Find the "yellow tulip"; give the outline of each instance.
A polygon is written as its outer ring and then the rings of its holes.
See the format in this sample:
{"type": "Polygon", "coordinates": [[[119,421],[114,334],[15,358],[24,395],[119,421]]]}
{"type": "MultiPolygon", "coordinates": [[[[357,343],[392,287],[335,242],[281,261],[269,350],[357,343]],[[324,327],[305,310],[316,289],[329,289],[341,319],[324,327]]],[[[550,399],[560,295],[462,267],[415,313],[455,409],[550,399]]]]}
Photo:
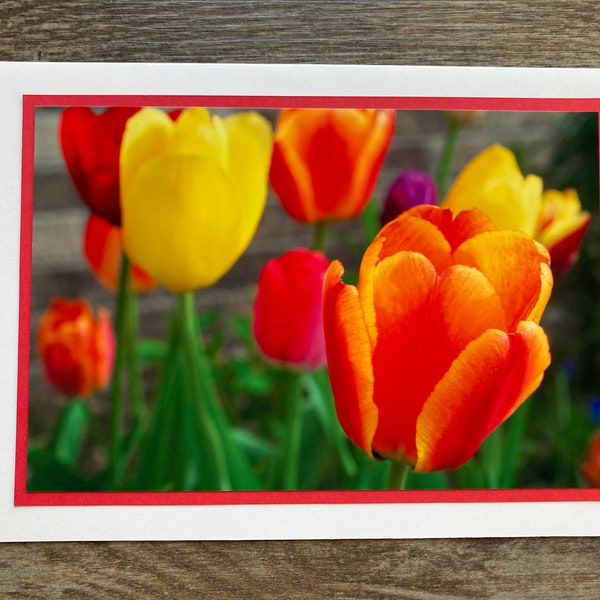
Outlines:
{"type": "Polygon", "coordinates": [[[478,208],[487,214],[498,229],[508,229],[519,230],[531,236],[535,235],[541,208],[543,184],[542,179],[534,175],[523,176],[513,154],[507,149],[499,145],[494,145],[483,151],[470,161],[461,172],[447,194],[442,206],[451,209],[455,215],[465,209],[478,208]]]}
{"type": "Polygon", "coordinates": [[[455,215],[464,209],[479,208],[485,212],[498,229],[519,230],[529,235],[547,248],[550,254],[553,273],[557,277],[563,277],[569,270],[577,256],[580,245],[591,220],[590,212],[583,211],[576,191],[571,189],[563,191],[551,190],[543,191],[542,179],[534,175],[523,176],[513,154],[507,149],[499,145],[494,145],[483,151],[470,161],[457,178],[442,204],[443,208],[451,208],[455,215]]]}
{"type": "Polygon", "coordinates": [[[265,118],[254,112],[240,112],[223,118],[211,116],[205,108],[184,109],[175,121],[163,111],[153,108],[144,108],[128,121],[122,142],[120,160],[123,243],[130,258],[148,272],[157,282],[173,292],[186,292],[213,284],[228,271],[250,243],[263,212],[267,196],[269,167],[272,148],[272,128],[265,118]]]}

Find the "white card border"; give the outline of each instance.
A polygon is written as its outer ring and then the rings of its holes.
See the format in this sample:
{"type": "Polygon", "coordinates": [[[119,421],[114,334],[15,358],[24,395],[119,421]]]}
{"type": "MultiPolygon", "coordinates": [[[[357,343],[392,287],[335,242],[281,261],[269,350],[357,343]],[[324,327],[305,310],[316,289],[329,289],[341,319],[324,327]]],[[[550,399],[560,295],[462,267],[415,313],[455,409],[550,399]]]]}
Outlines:
{"type": "Polygon", "coordinates": [[[305,539],[566,536],[600,536],[600,501],[540,502],[309,504],[138,506],[13,506],[14,492],[18,342],[22,123],[22,95],[137,95],[330,96],[488,98],[558,98],[563,99],[600,98],[600,69],[542,69],[469,67],[201,64],[29,63],[0,63],[2,126],[0,130],[0,187],[3,218],[0,222],[0,248],[3,261],[0,276],[0,330],[4,332],[4,344],[0,345],[0,387],[3,397],[0,406],[0,541],[305,539]]]}

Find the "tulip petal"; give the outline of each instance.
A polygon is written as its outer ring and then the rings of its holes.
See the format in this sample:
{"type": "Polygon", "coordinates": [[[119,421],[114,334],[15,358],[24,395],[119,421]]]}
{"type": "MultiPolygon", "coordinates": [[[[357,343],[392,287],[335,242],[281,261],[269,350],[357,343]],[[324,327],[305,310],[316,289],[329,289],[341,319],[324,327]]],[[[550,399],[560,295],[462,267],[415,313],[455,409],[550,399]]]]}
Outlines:
{"type": "Polygon", "coordinates": [[[209,159],[226,171],[228,170],[227,144],[227,136],[223,122],[217,115],[211,119],[210,112],[206,108],[197,107],[182,111],[177,119],[165,151],[183,154],[194,154],[209,159]]]}
{"type": "Polygon", "coordinates": [[[462,210],[477,207],[485,212],[499,229],[517,229],[530,235],[534,234],[541,205],[542,181],[539,177],[531,175],[524,178],[513,154],[507,149],[499,145],[494,145],[483,151],[470,161],[459,175],[449,191],[442,205],[445,208],[451,208],[456,215],[462,210]]]}
{"type": "Polygon", "coordinates": [[[113,366],[113,360],[116,348],[116,340],[108,310],[102,308],[98,310],[97,322],[92,343],[93,346],[92,351],[94,374],[94,385],[99,387],[109,380],[113,366]]]}
{"type": "Polygon", "coordinates": [[[312,370],[322,367],[325,362],[325,344],[323,334],[322,297],[323,281],[329,262],[322,253],[297,247],[266,263],[260,274],[253,313],[253,332],[259,348],[269,358],[293,367],[308,370],[312,370]]]}
{"type": "Polygon", "coordinates": [[[374,451],[387,458],[401,454],[413,463],[416,458],[414,427],[423,402],[431,390],[432,384],[425,374],[428,365],[431,333],[431,309],[438,277],[433,266],[423,255],[413,252],[400,252],[381,261],[376,267],[373,299],[377,322],[378,338],[373,353],[373,371],[375,382],[373,398],[379,410],[379,421],[373,444],[374,451]]]}
{"type": "Polygon", "coordinates": [[[294,148],[276,140],[273,147],[269,178],[272,186],[282,205],[292,218],[302,222],[312,223],[318,219],[310,172],[302,158],[294,148]]]}
{"type": "Polygon", "coordinates": [[[69,300],[56,297],[42,317],[37,332],[36,340],[37,350],[41,358],[46,378],[58,390],[70,396],[84,396],[105,385],[109,378],[113,365],[115,341],[108,311],[101,309],[97,320],[88,304],[81,300],[69,300]]]}
{"type": "Polygon", "coordinates": [[[263,212],[266,201],[268,188],[268,176],[272,146],[272,130],[270,124],[256,113],[247,112],[234,114],[225,118],[223,122],[228,141],[228,166],[231,177],[238,190],[239,197],[244,199],[239,245],[242,250],[246,248],[254,235],[263,212]]]}
{"type": "Polygon", "coordinates": [[[286,211],[295,219],[306,222],[312,222],[329,219],[345,219],[355,217],[364,206],[372,190],[390,140],[395,120],[395,111],[383,111],[348,109],[288,109],[281,111],[277,125],[270,174],[271,184],[286,211]]]}
{"type": "Polygon", "coordinates": [[[334,212],[339,219],[354,217],[362,204],[363,189],[356,177],[366,175],[364,166],[358,174],[355,169],[371,127],[373,111],[367,111],[347,109],[339,109],[324,112],[315,110],[315,128],[306,147],[304,159],[310,167],[312,183],[318,206],[318,220],[325,219],[334,212]]]}
{"type": "Polygon", "coordinates": [[[363,199],[371,196],[388,148],[395,126],[395,111],[389,110],[384,110],[371,113],[373,124],[368,127],[369,135],[365,142],[358,149],[358,159],[355,166],[352,177],[350,197],[354,199],[355,205],[349,208],[351,214],[357,214],[362,209],[363,199]]]}
{"type": "Polygon", "coordinates": [[[167,150],[170,138],[173,134],[175,127],[174,123],[167,114],[157,108],[143,108],[131,118],[127,123],[121,146],[120,161],[120,175],[121,197],[126,198],[128,194],[128,189],[134,177],[143,164],[167,150]]]}
{"type": "Polygon", "coordinates": [[[123,225],[124,245],[130,257],[165,287],[175,292],[189,291],[212,284],[230,268],[241,252],[238,244],[231,241],[239,240],[241,200],[231,179],[213,162],[202,157],[190,155],[164,154],[147,162],[131,181],[127,199],[123,204],[123,225]]]}
{"type": "MultiPolygon", "coordinates": [[[[112,225],[104,219],[92,213],[88,220],[84,231],[83,246],[84,254],[91,269],[99,280],[111,291],[116,291],[121,266],[122,254],[122,235],[120,227],[112,225]]],[[[148,291],[155,286],[154,280],[136,264],[131,264],[131,287],[133,291],[138,292],[148,291]]]]}
{"type": "Polygon", "coordinates": [[[480,234],[464,242],[454,253],[455,260],[459,263],[475,267],[485,274],[497,291],[501,299],[507,319],[507,331],[514,331],[520,321],[529,319],[531,314],[540,315],[548,300],[551,287],[551,275],[542,265],[549,265],[549,256],[543,247],[524,234],[514,231],[503,230],[480,234]],[[540,265],[539,270],[531,268],[536,263],[540,265]]]}
{"type": "MultiPolygon", "coordinates": [[[[417,207],[404,213],[386,225],[379,233],[376,239],[381,238],[384,242],[378,252],[379,260],[403,251],[411,251],[423,254],[434,266],[439,274],[454,263],[450,245],[443,233],[435,224],[417,216],[413,216],[413,212],[422,207],[417,207]]],[[[451,212],[446,212],[447,217],[451,220],[451,212]]],[[[366,252],[373,252],[370,247],[366,252]]]]}
{"type": "Polygon", "coordinates": [[[538,386],[545,370],[550,363],[550,357],[547,339],[542,329],[534,322],[522,322],[515,334],[507,334],[498,330],[489,330],[468,345],[439,382],[425,404],[418,419],[416,442],[419,457],[414,469],[419,472],[456,468],[470,459],[487,435],[514,412],[518,407],[538,386]]]}
{"type": "Polygon", "coordinates": [[[116,289],[121,259],[121,236],[119,228],[111,226],[109,222],[91,213],[86,225],[83,240],[83,251],[90,267],[101,282],[109,289],[114,291],[116,289]]]}
{"type": "Polygon", "coordinates": [[[433,380],[437,381],[447,369],[450,361],[454,360],[469,342],[477,338],[488,329],[506,330],[506,319],[500,298],[495,289],[484,274],[474,268],[463,265],[454,265],[440,277],[436,292],[433,336],[430,361],[439,363],[443,372],[433,374],[433,380]]]}
{"type": "Polygon", "coordinates": [[[377,315],[378,342],[374,352],[375,400],[380,412],[379,424],[374,443],[377,452],[389,458],[403,455],[412,461],[416,460],[415,423],[424,403],[435,385],[462,351],[466,345],[490,328],[502,328],[505,324],[504,312],[497,293],[485,276],[475,269],[461,265],[454,265],[438,278],[429,262],[418,254],[400,253],[381,262],[377,267],[375,302],[375,311],[377,315]],[[406,397],[403,402],[396,401],[400,397],[406,397]],[[400,441],[402,445],[393,448],[400,441]]]}
{"type": "Polygon", "coordinates": [[[330,266],[325,276],[323,292],[323,312],[328,368],[340,424],[350,439],[372,458],[372,441],[377,426],[378,410],[373,400],[373,376],[370,344],[356,287],[344,284],[341,280],[344,271],[341,263],[336,260],[330,266]]]}
{"type": "Polygon", "coordinates": [[[98,115],[87,107],[70,107],[61,112],[59,124],[59,138],[68,171],[80,196],[92,211],[116,225],[120,224],[119,183],[119,150],[126,121],[139,109],[126,107],[110,108],[98,115]]]}

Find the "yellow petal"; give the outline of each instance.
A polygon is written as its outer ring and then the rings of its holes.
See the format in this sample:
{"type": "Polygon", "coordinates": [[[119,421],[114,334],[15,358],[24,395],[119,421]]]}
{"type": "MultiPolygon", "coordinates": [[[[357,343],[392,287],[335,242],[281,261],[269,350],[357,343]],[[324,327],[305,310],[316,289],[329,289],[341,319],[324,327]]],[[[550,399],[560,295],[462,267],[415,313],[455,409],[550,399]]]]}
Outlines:
{"type": "Polygon", "coordinates": [[[576,191],[571,188],[562,192],[557,190],[547,190],[544,194],[542,200],[543,204],[540,216],[539,230],[536,235],[536,239],[549,249],[555,244],[587,224],[590,218],[590,213],[581,210],[581,205],[576,191]]]}
{"type": "Polygon", "coordinates": [[[178,118],[167,151],[182,154],[195,154],[209,159],[219,165],[223,170],[228,171],[227,154],[227,136],[221,119],[217,115],[211,119],[209,112],[204,108],[191,108],[183,111],[178,118]]]}
{"type": "Polygon", "coordinates": [[[521,173],[514,155],[507,149],[498,144],[483,151],[469,162],[457,178],[447,195],[442,205],[445,208],[451,208],[456,216],[462,209],[479,208],[488,215],[498,229],[515,229],[533,236],[535,232],[540,209],[543,183],[539,177],[532,175],[525,177],[521,173]]]}
{"type": "Polygon", "coordinates": [[[253,237],[263,212],[266,201],[268,189],[268,175],[271,157],[273,135],[270,123],[258,113],[250,112],[232,114],[223,120],[223,126],[227,137],[228,151],[227,159],[229,172],[232,180],[237,188],[239,197],[243,200],[240,217],[241,225],[239,244],[241,251],[247,247],[253,237]]]}
{"type": "Polygon", "coordinates": [[[174,292],[190,291],[196,288],[211,285],[229,269],[240,255],[239,240],[241,232],[240,208],[242,202],[230,177],[214,163],[203,157],[191,155],[164,154],[146,163],[135,176],[123,205],[123,223],[124,245],[131,259],[151,274],[157,282],[174,292]]]}
{"type": "Polygon", "coordinates": [[[143,108],[128,120],[122,140],[120,155],[120,177],[121,197],[127,196],[129,186],[133,178],[141,166],[151,159],[166,151],[170,139],[173,134],[175,126],[169,116],[161,110],[154,108],[143,108]]]}

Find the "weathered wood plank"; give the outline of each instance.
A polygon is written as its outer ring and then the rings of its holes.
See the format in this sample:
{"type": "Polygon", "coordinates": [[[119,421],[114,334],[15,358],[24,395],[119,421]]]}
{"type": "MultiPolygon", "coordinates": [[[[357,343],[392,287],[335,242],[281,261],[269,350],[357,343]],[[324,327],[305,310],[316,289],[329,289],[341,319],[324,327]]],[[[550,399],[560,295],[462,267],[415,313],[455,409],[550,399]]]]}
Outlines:
{"type": "MultiPolygon", "coordinates": [[[[596,67],[600,62],[600,14],[595,3],[584,0],[524,2],[471,0],[410,0],[403,2],[356,1],[347,3],[138,0],[123,2],[4,0],[0,5],[0,60],[108,61],[291,62],[596,67]]],[[[229,598],[249,597],[272,598],[595,598],[599,587],[600,542],[596,539],[456,540],[407,540],[231,543],[3,544],[0,548],[0,596],[46,598],[50,596],[107,598],[159,596],[229,598]]]]}

